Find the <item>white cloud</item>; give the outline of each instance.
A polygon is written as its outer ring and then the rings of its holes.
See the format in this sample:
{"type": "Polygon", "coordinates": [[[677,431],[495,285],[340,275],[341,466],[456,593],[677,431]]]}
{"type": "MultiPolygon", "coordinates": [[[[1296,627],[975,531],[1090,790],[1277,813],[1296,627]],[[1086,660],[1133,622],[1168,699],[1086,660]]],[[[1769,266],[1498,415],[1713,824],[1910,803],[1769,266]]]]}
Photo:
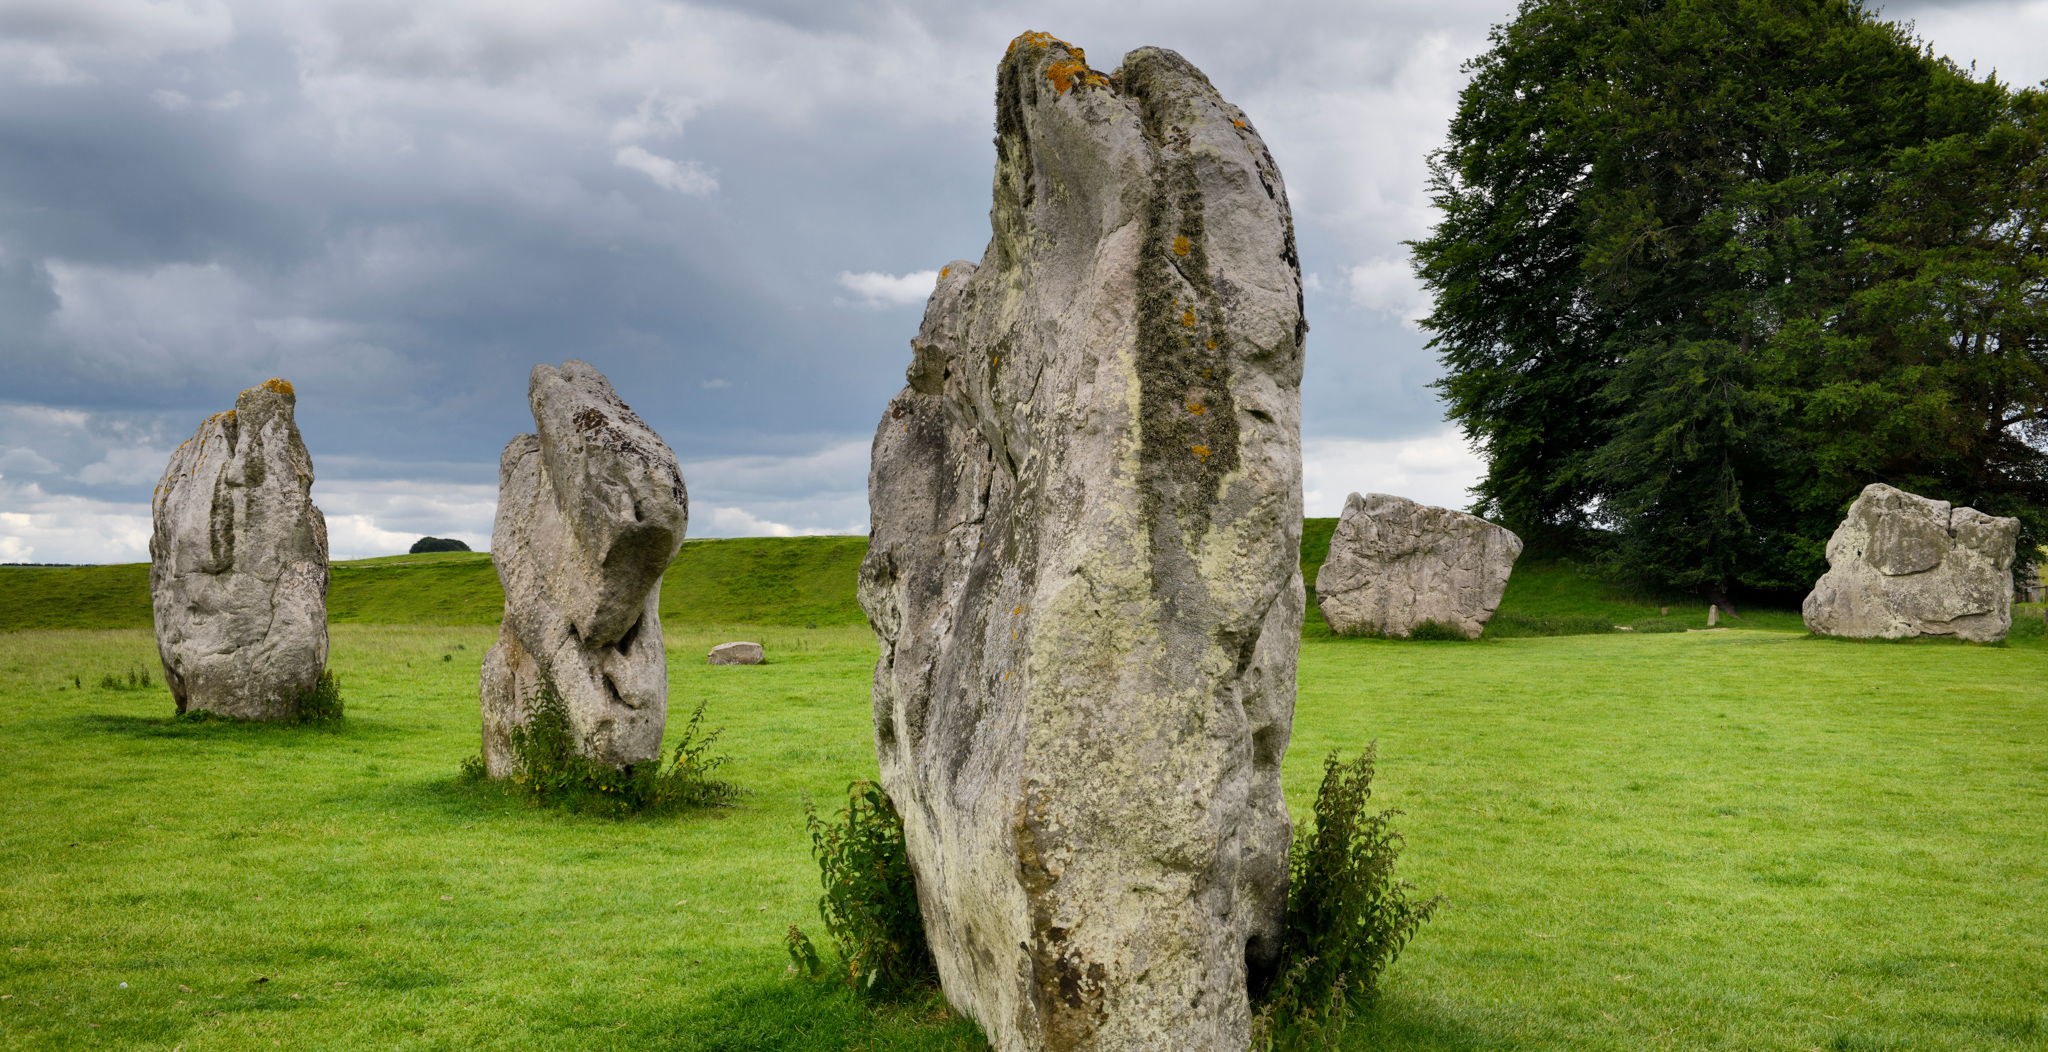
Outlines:
{"type": "Polygon", "coordinates": [[[1420,331],[1416,323],[1431,312],[1432,306],[1429,296],[1407,262],[1382,259],[1351,267],[1347,273],[1346,282],[1350,298],[1359,305],[1401,322],[1411,330],[1420,331]]]}
{"type": "Polygon", "coordinates": [[[728,389],[733,386],[730,382],[720,378],[713,378],[701,382],[699,386],[703,389],[710,390],[717,390],[728,389]]]}
{"type": "Polygon", "coordinates": [[[0,471],[23,472],[37,474],[49,474],[59,470],[57,465],[33,449],[25,447],[17,447],[0,451],[0,471]]]}
{"type": "Polygon", "coordinates": [[[496,506],[496,486],[435,481],[339,479],[315,481],[313,500],[327,518],[332,559],[363,558],[405,553],[423,535],[459,539],[477,550],[488,550],[496,506]]]}
{"type": "Polygon", "coordinates": [[[111,485],[134,486],[151,485],[162,477],[170,458],[170,451],[145,446],[108,449],[100,460],[81,469],[77,476],[79,481],[89,485],[102,486],[111,485]]]}
{"type": "Polygon", "coordinates": [[[7,0],[0,4],[0,69],[7,69],[29,81],[50,84],[94,80],[87,67],[102,60],[130,63],[172,53],[217,49],[234,40],[236,24],[228,5],[218,0],[7,0]]]}
{"type": "Polygon", "coordinates": [[[935,287],[938,276],[937,270],[922,270],[898,276],[876,272],[841,272],[837,279],[840,285],[863,297],[868,305],[877,307],[922,304],[929,298],[935,287]]]}
{"type": "Polygon", "coordinates": [[[844,530],[812,527],[795,527],[762,519],[741,508],[712,506],[694,513],[691,532],[697,537],[785,537],[831,535],[849,532],[844,530]],[[704,529],[696,529],[701,521],[704,529]]]}
{"type": "Polygon", "coordinates": [[[649,176],[657,185],[690,196],[707,197],[718,190],[719,183],[695,161],[679,162],[651,153],[638,145],[622,147],[614,156],[617,165],[639,171],[649,176]]]}
{"type": "Polygon", "coordinates": [[[113,502],[45,492],[35,484],[22,485],[0,478],[0,523],[0,561],[35,561],[65,563],[111,563],[147,561],[151,525],[149,504],[113,502]]]}
{"type": "Polygon", "coordinates": [[[1454,427],[1435,434],[1406,440],[1364,441],[1337,439],[1310,439],[1303,442],[1305,514],[1311,517],[1334,517],[1341,513],[1348,494],[1376,492],[1402,496],[1427,505],[1464,509],[1473,499],[1467,491],[1485,475],[1485,463],[1454,427]]]}

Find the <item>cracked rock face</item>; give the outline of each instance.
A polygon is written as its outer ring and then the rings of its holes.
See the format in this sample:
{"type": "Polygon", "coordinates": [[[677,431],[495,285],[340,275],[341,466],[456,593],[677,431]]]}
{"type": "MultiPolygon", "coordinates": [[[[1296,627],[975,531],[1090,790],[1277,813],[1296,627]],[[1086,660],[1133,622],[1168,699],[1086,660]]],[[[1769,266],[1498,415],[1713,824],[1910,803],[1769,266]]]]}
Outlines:
{"type": "Polygon", "coordinates": [[[870,542],[859,595],[882,645],[873,691],[881,781],[903,816],[925,924],[949,1001],[980,1022],[998,1049],[1243,1050],[1248,1032],[1247,984],[1273,968],[1282,929],[1290,829],[1278,772],[1290,733],[1301,620],[1299,387],[1305,329],[1286,189],[1251,121],[1174,52],[1134,50],[1114,75],[1090,70],[1080,49],[1037,33],[1013,42],[999,69],[993,237],[981,261],[948,264],[930,299],[904,389],[885,410],[872,450],[870,542]]]}
{"type": "Polygon", "coordinates": [[[1882,484],[1866,486],[1825,548],[1830,568],[1803,603],[1804,622],[1815,633],[1847,637],[1892,639],[1919,636],[1949,636],[1980,642],[2002,641],[2010,628],[2017,521],[1931,500],[1882,484]]]}
{"type": "Polygon", "coordinates": [[[290,383],[274,379],[239,394],[235,409],[211,416],[172,456],[153,498],[150,577],[155,630],[166,679],[180,712],[203,711],[243,719],[288,719],[297,717],[299,699],[313,690],[328,658],[325,599],[328,585],[328,547],[324,517],[309,499],[314,467],[294,421],[295,396],[290,383]]]}
{"type": "Polygon", "coordinates": [[[1497,608],[1523,542],[1509,530],[1470,514],[1420,504],[1399,496],[1350,494],[1317,579],[1318,608],[1334,633],[1345,635],[1374,633],[1405,638],[1427,620],[1450,628],[1476,639],[1497,608]]]}
{"type": "Polygon", "coordinates": [[[660,578],[684,539],[688,513],[684,482],[672,450],[616,394],[604,376],[586,363],[571,359],[558,369],[541,364],[530,374],[529,401],[539,433],[516,436],[501,454],[499,502],[492,539],[493,560],[507,599],[500,638],[484,658],[481,687],[483,757],[492,778],[513,773],[510,731],[525,722],[545,669],[565,702],[582,755],[617,766],[654,759],[664,732],[667,694],[666,665],[658,610],[660,578]]]}

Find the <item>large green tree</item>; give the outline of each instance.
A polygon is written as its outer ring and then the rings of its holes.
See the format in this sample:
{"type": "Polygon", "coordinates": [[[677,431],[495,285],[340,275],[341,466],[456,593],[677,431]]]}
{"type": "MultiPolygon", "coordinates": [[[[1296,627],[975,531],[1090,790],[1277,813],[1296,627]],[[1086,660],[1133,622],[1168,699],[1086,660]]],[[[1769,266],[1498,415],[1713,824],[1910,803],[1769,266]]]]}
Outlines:
{"type": "Polygon", "coordinates": [[[1414,255],[1437,306],[1426,322],[1448,370],[1440,386],[1453,415],[1489,458],[1475,507],[1524,531],[1607,526],[1624,569],[1722,596],[1730,585],[1805,588],[1823,567],[1824,539],[1860,486],[1874,480],[2028,519],[2033,539],[2042,520],[2041,387],[2040,97],[1974,78],[1855,3],[1836,0],[1528,0],[1475,62],[1447,143],[1432,159],[1432,191],[1443,218],[1414,255]]]}

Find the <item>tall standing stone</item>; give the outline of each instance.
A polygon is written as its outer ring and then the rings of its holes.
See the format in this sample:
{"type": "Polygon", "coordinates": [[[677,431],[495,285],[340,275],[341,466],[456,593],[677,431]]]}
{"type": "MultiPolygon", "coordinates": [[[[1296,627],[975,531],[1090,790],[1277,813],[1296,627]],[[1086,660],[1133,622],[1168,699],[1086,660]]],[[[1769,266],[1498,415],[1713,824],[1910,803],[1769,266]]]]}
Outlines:
{"type": "Polygon", "coordinates": [[[210,417],[173,454],[153,497],[150,578],[155,631],[166,680],[180,712],[201,711],[242,719],[296,718],[301,700],[313,691],[328,659],[325,598],[329,577],[325,518],[310,498],[314,467],[294,420],[295,394],[288,382],[273,378],[238,395],[235,408],[210,417]]]}
{"type": "Polygon", "coordinates": [[[1891,639],[1920,636],[1946,636],[1981,642],[2001,641],[2010,629],[2017,519],[1987,515],[1967,507],[1957,508],[1879,483],[1866,486],[1828,542],[1826,553],[1830,567],[1803,603],[1804,622],[1814,633],[1847,637],[1891,639]]]}
{"type": "Polygon", "coordinates": [[[1299,389],[1305,328],[1290,215],[1281,175],[1248,118],[1177,53],[1134,50],[1113,75],[1090,69],[1081,50],[1039,33],[1016,39],[998,69],[993,237],[980,263],[954,261],[942,271],[916,340],[906,388],[887,407],[874,442],[870,487],[872,533],[859,595],[882,644],[873,691],[881,781],[903,815],[925,923],[949,1001],[982,1024],[999,1049],[1242,1050],[1248,1035],[1247,981],[1274,966],[1282,933],[1290,826],[1278,774],[1291,729],[1301,617],[1299,389]]]}
{"type": "Polygon", "coordinates": [[[1332,631],[1342,635],[1368,633],[1406,637],[1425,622],[1433,622],[1476,639],[1498,607],[1523,542],[1509,530],[1478,517],[1388,494],[1349,495],[1317,579],[1318,608],[1332,631]]]}
{"type": "Polygon", "coordinates": [[[485,656],[481,675],[482,753],[490,776],[502,778],[515,770],[510,731],[526,722],[545,673],[565,703],[580,753],[599,762],[622,766],[656,758],[665,727],[667,679],[659,611],[660,578],[684,540],[689,508],[682,475],[671,449],[619,398],[601,372],[573,358],[559,369],[539,364],[530,375],[529,402],[539,433],[517,435],[501,454],[499,499],[491,551],[506,599],[500,638],[485,656]]]}

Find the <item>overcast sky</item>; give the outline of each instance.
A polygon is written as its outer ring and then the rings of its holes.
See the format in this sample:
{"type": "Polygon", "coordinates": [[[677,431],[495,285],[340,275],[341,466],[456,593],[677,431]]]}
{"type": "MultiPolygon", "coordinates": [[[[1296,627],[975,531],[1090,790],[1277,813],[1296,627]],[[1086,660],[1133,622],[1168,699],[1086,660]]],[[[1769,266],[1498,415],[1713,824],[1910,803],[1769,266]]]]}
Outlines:
{"type": "MultiPolygon", "coordinates": [[[[898,388],[934,269],[953,258],[979,258],[988,238],[994,67],[1007,42],[1023,30],[1046,30],[1086,49],[1099,69],[1138,45],[1177,49],[1255,118],[1288,180],[1310,293],[1304,429],[1309,514],[1336,515],[1347,492],[1373,489],[1459,507],[1479,469],[1426,386],[1439,372],[1412,320],[1423,312],[1401,243],[1429,227],[1423,167],[1453,108],[1464,62],[1513,8],[1504,2],[1037,3],[586,0],[0,0],[0,561],[109,562],[147,559],[148,499],[172,448],[243,389],[274,375],[292,381],[336,558],[394,553],[427,533],[488,545],[499,449],[532,423],[523,396],[530,366],[575,357],[594,363],[679,455],[692,493],[692,537],[865,531],[867,450],[879,412],[898,388]]],[[[1948,55],[2024,84],[2048,77],[2048,1],[1891,7],[1948,55]]]]}

